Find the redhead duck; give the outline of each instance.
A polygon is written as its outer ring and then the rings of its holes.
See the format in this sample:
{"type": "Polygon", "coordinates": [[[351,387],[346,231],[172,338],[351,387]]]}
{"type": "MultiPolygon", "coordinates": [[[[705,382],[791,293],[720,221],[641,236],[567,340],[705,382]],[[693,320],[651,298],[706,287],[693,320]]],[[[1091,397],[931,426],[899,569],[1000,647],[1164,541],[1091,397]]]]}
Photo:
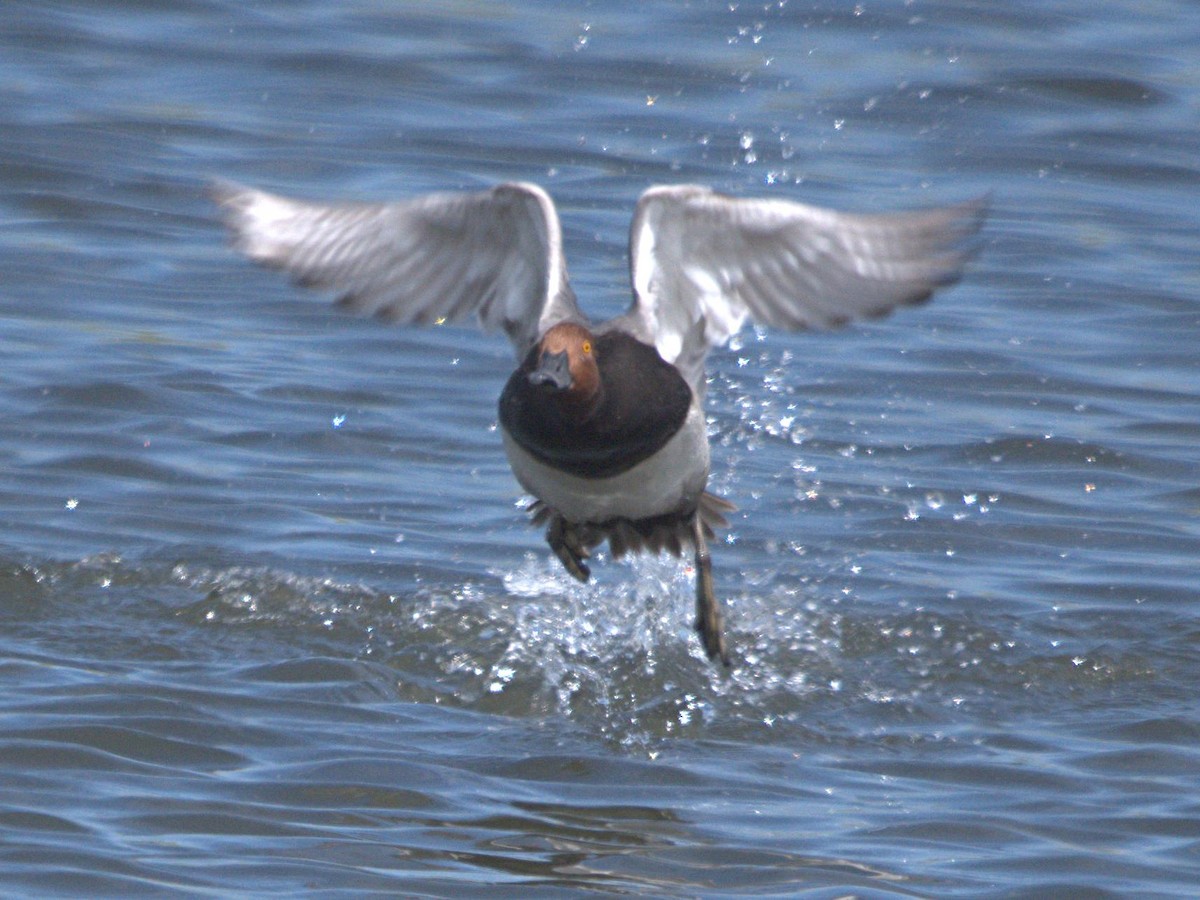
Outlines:
{"type": "Polygon", "coordinates": [[[706,354],[738,332],[746,320],[789,330],[832,327],[922,301],[959,278],[985,214],[986,198],[946,207],[872,215],[848,214],[780,199],[739,199],[696,185],[652,186],[638,199],[628,243],[634,300],[627,313],[595,325],[579,309],[567,275],[558,215],[550,197],[536,184],[507,183],[476,193],[438,193],[392,203],[308,203],[224,182],[213,189],[238,250],[258,263],[281,269],[303,284],[336,290],[342,305],[402,324],[443,323],[476,314],[484,330],[503,329],[514,347],[517,365],[499,397],[499,423],[505,451],[520,486],[536,498],[529,511],[556,556],[575,579],[588,580],[590,551],[607,539],[614,558],[636,551],[695,553],[697,631],[709,658],[730,662],[707,546],[733,505],[707,492],[709,449],[703,408],[706,354]]]}

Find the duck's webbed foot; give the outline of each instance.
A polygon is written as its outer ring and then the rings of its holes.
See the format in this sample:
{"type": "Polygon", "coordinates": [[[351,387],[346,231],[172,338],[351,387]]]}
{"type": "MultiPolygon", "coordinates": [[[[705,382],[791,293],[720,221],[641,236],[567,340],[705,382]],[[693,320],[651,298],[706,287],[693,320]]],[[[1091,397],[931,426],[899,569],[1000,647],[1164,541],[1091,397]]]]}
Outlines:
{"type": "Polygon", "coordinates": [[[570,524],[560,514],[552,513],[546,533],[546,541],[557,557],[572,576],[585,583],[590,577],[590,570],[585,561],[591,555],[578,529],[570,524]]]}
{"type": "Polygon", "coordinates": [[[695,625],[709,659],[719,659],[726,668],[732,666],[724,633],[723,618],[719,602],[715,595],[710,554],[708,550],[701,518],[698,513],[694,518],[692,525],[695,551],[696,589],[696,605],[697,613],[695,625]]]}

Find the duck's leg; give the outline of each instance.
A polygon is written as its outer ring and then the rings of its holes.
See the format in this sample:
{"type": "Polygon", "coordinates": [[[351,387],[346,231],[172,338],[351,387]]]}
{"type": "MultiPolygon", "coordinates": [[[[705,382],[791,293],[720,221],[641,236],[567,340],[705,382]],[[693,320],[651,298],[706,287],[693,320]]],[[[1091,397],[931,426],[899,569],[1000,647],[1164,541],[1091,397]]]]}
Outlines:
{"type": "Polygon", "coordinates": [[[704,534],[704,526],[698,511],[692,519],[693,541],[695,546],[696,604],[697,613],[695,626],[710,660],[719,658],[725,667],[730,667],[731,663],[723,629],[723,618],[719,602],[715,596],[711,560],[704,534]]]}
{"type": "Polygon", "coordinates": [[[546,540],[550,547],[571,575],[580,581],[587,582],[590,577],[590,570],[584,561],[590,556],[589,550],[583,545],[578,531],[557,512],[553,512],[546,533],[546,540]]]}

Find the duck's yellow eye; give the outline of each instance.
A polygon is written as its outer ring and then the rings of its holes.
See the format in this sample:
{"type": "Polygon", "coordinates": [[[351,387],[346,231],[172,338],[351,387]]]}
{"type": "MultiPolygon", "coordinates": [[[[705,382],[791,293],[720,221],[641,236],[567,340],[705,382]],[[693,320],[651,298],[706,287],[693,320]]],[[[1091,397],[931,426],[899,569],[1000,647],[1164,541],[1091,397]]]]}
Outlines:
{"type": "Polygon", "coordinates": [[[582,350],[585,355],[590,355],[592,351],[592,347],[590,341],[586,340],[582,344],[582,350]]]}

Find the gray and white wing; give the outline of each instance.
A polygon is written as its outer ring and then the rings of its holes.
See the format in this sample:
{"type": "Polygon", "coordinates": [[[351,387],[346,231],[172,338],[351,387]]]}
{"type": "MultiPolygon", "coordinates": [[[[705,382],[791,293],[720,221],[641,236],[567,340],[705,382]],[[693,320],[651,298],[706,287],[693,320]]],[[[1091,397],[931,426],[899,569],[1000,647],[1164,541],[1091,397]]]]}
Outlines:
{"type": "Polygon", "coordinates": [[[970,239],[979,231],[986,213],[987,197],[948,207],[880,214],[849,214],[778,199],[735,199],[696,185],[651,187],[640,198],[631,228],[630,257],[635,300],[628,316],[655,343],[662,357],[680,367],[693,385],[702,383],[704,358],[709,348],[726,342],[750,318],[763,325],[789,329],[836,327],[856,318],[880,316],[898,306],[925,301],[938,288],[956,281],[972,254],[970,239]]]}
{"type": "Polygon", "coordinates": [[[533,184],[505,183],[483,192],[431,194],[400,202],[323,204],[294,200],[223,181],[212,189],[237,250],[256,262],[285,271],[301,284],[332,289],[345,306],[399,323],[425,324],[461,319],[475,313],[486,330],[504,329],[520,359],[546,328],[562,319],[578,317],[578,309],[568,281],[557,214],[549,195],[533,184]]]}

